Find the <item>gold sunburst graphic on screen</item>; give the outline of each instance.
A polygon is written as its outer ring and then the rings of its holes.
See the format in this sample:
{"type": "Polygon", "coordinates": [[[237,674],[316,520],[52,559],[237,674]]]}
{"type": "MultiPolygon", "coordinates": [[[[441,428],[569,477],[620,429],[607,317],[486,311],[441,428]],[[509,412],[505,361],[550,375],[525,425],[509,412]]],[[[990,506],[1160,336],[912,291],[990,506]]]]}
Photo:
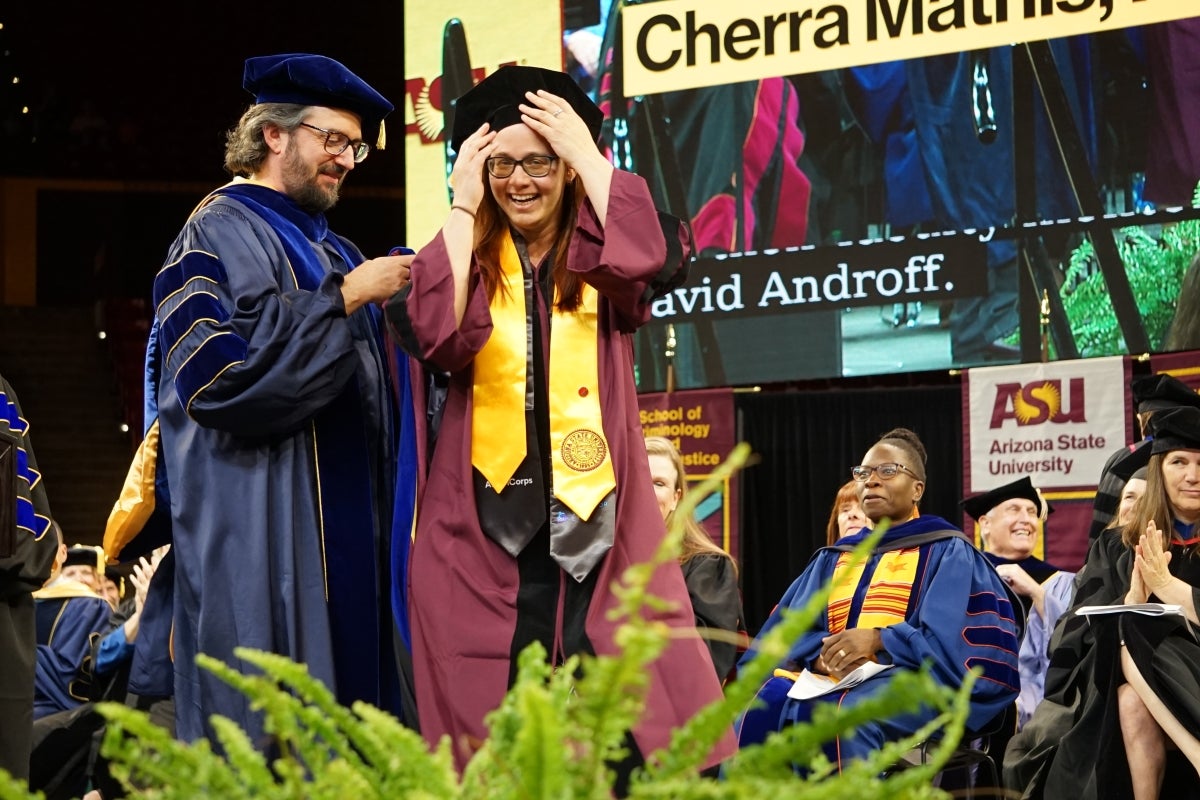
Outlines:
{"type": "Polygon", "coordinates": [[[414,104],[414,113],[418,127],[425,138],[432,141],[437,139],[444,129],[444,117],[442,112],[434,107],[430,99],[429,87],[425,86],[420,92],[414,104]]]}
{"type": "Polygon", "coordinates": [[[1054,384],[1047,382],[1041,385],[1017,394],[1014,399],[1014,412],[1020,423],[1027,424],[1045,414],[1044,419],[1048,419],[1057,415],[1061,408],[1061,397],[1060,392],[1054,384]],[[1026,398],[1026,394],[1032,399],[1041,401],[1047,410],[1043,412],[1041,407],[1030,402],[1026,398]]]}

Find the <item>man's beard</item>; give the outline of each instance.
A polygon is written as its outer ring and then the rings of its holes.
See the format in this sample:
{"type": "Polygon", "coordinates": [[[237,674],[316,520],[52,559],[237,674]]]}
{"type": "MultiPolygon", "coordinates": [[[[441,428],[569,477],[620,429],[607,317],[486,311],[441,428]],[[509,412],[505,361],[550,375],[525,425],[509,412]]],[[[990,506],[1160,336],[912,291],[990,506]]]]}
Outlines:
{"type": "Polygon", "coordinates": [[[324,187],[319,182],[319,176],[322,172],[341,178],[348,171],[336,164],[331,163],[319,168],[314,168],[305,162],[294,145],[290,142],[284,154],[283,177],[286,194],[302,208],[311,213],[322,213],[332,208],[338,202],[340,183],[332,187],[324,187]]]}

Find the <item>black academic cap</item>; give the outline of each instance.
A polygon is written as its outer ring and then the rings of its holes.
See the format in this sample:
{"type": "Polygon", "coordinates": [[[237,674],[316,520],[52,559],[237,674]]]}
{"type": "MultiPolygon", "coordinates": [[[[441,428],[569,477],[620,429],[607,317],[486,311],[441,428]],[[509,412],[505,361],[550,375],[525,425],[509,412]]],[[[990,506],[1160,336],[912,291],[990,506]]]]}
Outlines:
{"type": "Polygon", "coordinates": [[[293,53],[248,58],[245,63],[243,87],[254,96],[256,103],[284,103],[321,106],[347,110],[360,116],[365,131],[379,131],[377,147],[383,148],[383,119],[395,108],[390,102],[364,81],[340,63],[326,56],[293,53]]]}
{"type": "Polygon", "coordinates": [[[1150,422],[1150,432],[1153,439],[1151,445],[1152,453],[1157,454],[1175,450],[1200,450],[1200,408],[1189,406],[1184,406],[1165,409],[1155,413],[1150,422]]]}
{"type": "Polygon", "coordinates": [[[68,548],[64,566],[85,565],[94,567],[100,575],[105,572],[105,560],[103,549],[99,547],[76,544],[68,548]]]}
{"type": "Polygon", "coordinates": [[[451,146],[457,152],[465,140],[486,121],[495,131],[522,121],[518,104],[527,103],[525,93],[541,89],[563,98],[584,121],[595,140],[599,137],[604,114],[567,73],[536,67],[511,65],[502,67],[466,92],[455,101],[454,124],[451,146]]]}
{"type": "Polygon", "coordinates": [[[977,520],[1003,502],[1013,498],[1023,498],[1033,501],[1040,515],[1043,511],[1043,500],[1027,475],[1019,480],[993,489],[989,491],[977,494],[962,501],[962,505],[967,514],[977,520]]]}
{"type": "Polygon", "coordinates": [[[109,564],[106,568],[104,576],[110,579],[117,585],[120,597],[125,598],[128,588],[132,586],[128,579],[132,572],[133,563],[120,563],[118,564],[109,564]]]}
{"type": "Polygon", "coordinates": [[[1110,466],[1110,472],[1121,480],[1128,481],[1139,470],[1145,468],[1152,453],[1152,441],[1144,440],[1127,448],[1125,453],[1110,466]]]}
{"type": "Polygon", "coordinates": [[[1131,381],[1132,394],[1137,407],[1137,414],[1182,406],[1200,407],[1200,394],[1179,379],[1164,373],[1158,373],[1153,375],[1136,378],[1131,381]]]}

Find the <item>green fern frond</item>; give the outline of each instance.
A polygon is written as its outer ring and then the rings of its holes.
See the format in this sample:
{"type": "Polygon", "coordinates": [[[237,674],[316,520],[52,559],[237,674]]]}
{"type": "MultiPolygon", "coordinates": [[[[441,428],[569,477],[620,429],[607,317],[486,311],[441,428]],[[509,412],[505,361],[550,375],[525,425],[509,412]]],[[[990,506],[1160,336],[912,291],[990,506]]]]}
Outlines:
{"type": "Polygon", "coordinates": [[[243,785],[269,785],[274,782],[274,776],[262,752],[256,747],[242,728],[227,718],[218,715],[211,718],[211,723],[229,766],[233,773],[240,778],[243,785]]]}
{"type": "MultiPolygon", "coordinates": [[[[615,587],[618,653],[602,656],[573,656],[555,669],[536,641],[518,656],[516,681],[497,709],[486,716],[487,740],[470,743],[475,750],[459,777],[451,748],[465,746],[445,738],[431,751],[420,736],[387,713],[360,702],[348,710],[303,666],[277,655],[238,649],[236,656],[259,671],[252,674],[201,656],[202,665],[247,696],[282,755],[270,765],[245,733],[219,717],[211,722],[224,754],[215,754],[206,740],[188,744],[175,741],[140,712],[110,704],[100,707],[110,723],[103,748],[113,771],[134,798],[192,798],[200,796],[292,800],[398,798],[404,800],[526,800],[610,800],[616,763],[626,755],[627,737],[643,715],[651,665],[679,632],[658,618],[667,604],[648,591],[656,570],[676,565],[683,529],[674,526],[651,562],[629,568],[615,587]]],[[[729,760],[723,781],[701,778],[699,768],[798,636],[811,628],[827,601],[829,586],[798,611],[791,612],[757,644],[757,653],[725,695],[675,732],[667,748],[651,755],[630,786],[630,797],[681,800],[762,800],[766,797],[872,797],[921,800],[945,796],[929,783],[962,732],[968,710],[970,680],[954,696],[925,674],[897,674],[886,692],[843,713],[819,708],[812,724],[792,726],[729,760]],[[942,712],[920,732],[834,774],[821,745],[865,720],[907,712],[924,705],[942,712]],[[926,764],[895,773],[888,770],[915,741],[941,737],[926,764]]],[[[749,459],[749,448],[742,444],[705,484],[688,494],[675,515],[680,518],[749,459]]],[[[883,531],[882,527],[852,555],[856,562],[865,558],[883,531]]],[[[28,798],[14,789],[0,777],[0,800],[28,798]]]]}
{"type": "Polygon", "coordinates": [[[42,792],[30,793],[27,782],[16,778],[0,767],[0,800],[46,800],[42,792]]]}
{"type": "Polygon", "coordinates": [[[270,786],[257,786],[241,781],[224,758],[213,752],[209,743],[204,739],[190,744],[176,740],[164,729],[150,721],[147,714],[116,703],[101,703],[95,708],[108,721],[101,753],[110,760],[111,774],[135,797],[152,797],[164,800],[184,800],[204,794],[232,799],[268,796],[257,792],[256,787],[265,790],[270,786]]]}

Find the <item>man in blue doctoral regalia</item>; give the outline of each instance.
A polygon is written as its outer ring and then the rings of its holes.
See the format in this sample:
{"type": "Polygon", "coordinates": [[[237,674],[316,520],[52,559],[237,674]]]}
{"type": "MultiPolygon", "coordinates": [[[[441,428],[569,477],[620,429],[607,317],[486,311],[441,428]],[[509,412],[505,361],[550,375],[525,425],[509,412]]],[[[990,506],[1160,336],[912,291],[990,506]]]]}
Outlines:
{"type": "Polygon", "coordinates": [[[408,522],[393,514],[400,422],[376,305],[406,285],[411,255],[366,259],[354,244],[330,231],[324,213],[336,203],[343,180],[367,155],[393,105],[361,79],[333,59],[316,55],[286,54],[247,59],[243,84],[256,100],[226,138],[225,167],[235,178],[204,199],[179,234],[154,282],[155,317],[147,372],[156,378],[161,445],[158,466],[169,484],[171,525],[176,563],[174,650],[177,734],[186,741],[211,733],[207,721],[214,712],[230,717],[259,742],[263,728],[246,698],[194,664],[198,652],[238,665],[232,651],[239,645],[279,653],[303,663],[346,704],[358,699],[398,711],[400,694],[385,568],[408,537],[408,522]]]}

